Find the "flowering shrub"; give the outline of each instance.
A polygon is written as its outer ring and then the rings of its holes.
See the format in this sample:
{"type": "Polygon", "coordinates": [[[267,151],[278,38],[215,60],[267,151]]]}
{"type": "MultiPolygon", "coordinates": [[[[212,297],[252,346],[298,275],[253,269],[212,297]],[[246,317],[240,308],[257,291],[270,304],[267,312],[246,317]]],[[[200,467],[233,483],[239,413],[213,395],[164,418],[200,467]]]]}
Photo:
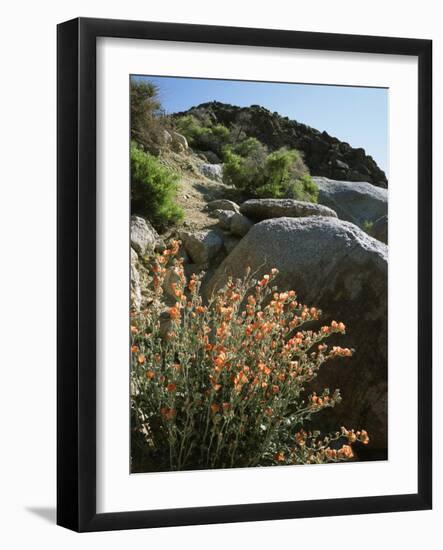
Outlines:
{"type": "Polygon", "coordinates": [[[131,365],[132,471],[197,469],[336,462],[353,458],[352,444],[356,441],[367,444],[369,439],[366,431],[342,430],[329,435],[306,431],[304,427],[313,415],[326,408],[332,407],[341,400],[339,390],[307,394],[305,387],[329,358],[352,356],[352,350],[336,346],[330,347],[324,342],[330,335],[345,333],[345,324],[335,321],[316,330],[303,330],[305,323],[319,320],[321,311],[298,302],[295,291],[277,292],[272,283],[278,271],[274,269],[257,282],[248,272],[243,280],[228,280],[226,286],[204,303],[200,294],[201,277],[194,275],[187,281],[181,259],[176,257],[180,244],[174,240],[168,249],[146,260],[149,272],[149,293],[147,310],[131,313],[131,365]],[[174,300],[166,306],[170,294],[174,300]]]}

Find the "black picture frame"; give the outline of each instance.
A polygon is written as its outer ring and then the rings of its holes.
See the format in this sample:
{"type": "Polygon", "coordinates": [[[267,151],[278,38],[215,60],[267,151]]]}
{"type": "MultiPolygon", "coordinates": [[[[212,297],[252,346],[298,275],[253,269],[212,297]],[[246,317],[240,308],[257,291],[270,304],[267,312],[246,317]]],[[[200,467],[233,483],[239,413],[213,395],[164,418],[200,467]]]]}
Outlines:
{"type": "Polygon", "coordinates": [[[432,44],[430,40],[334,34],[151,22],[80,18],[58,24],[57,176],[58,184],[58,239],[57,408],[57,524],[79,532],[308,517],[402,511],[423,510],[432,508],[432,364],[432,87],[432,44]],[[109,37],[287,48],[416,56],[418,60],[418,355],[418,490],[416,494],[220,506],[112,513],[96,513],[96,182],[96,41],[97,37],[109,37]]]}

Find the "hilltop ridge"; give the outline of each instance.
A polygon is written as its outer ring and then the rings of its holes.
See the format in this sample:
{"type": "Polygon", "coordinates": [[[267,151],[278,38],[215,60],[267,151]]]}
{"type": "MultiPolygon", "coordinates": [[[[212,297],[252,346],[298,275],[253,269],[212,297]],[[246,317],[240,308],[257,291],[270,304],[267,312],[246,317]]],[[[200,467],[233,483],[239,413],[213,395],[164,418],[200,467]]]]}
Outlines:
{"type": "Polygon", "coordinates": [[[325,131],[321,131],[283,116],[258,105],[252,105],[248,107],[242,107],[215,101],[200,104],[180,113],[174,113],[173,117],[192,115],[202,123],[213,124],[222,124],[230,128],[236,126],[249,137],[255,137],[272,151],[284,147],[297,149],[303,153],[304,160],[312,175],[326,177],[338,180],[357,181],[364,181],[383,188],[387,188],[388,182],[385,174],[370,155],[367,155],[363,148],[353,148],[350,144],[330,135],[325,131]]]}

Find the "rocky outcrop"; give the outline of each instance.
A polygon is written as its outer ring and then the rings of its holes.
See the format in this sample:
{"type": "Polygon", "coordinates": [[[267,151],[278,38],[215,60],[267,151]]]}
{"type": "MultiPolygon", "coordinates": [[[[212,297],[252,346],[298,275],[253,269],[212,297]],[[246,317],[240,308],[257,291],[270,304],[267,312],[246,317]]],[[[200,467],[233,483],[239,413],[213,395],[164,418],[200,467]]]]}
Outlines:
{"type": "Polygon", "coordinates": [[[131,237],[131,245],[136,252],[143,255],[150,251],[153,251],[160,238],[156,231],[148,221],[138,216],[134,215],[131,218],[131,225],[130,229],[131,237]]]}
{"type": "Polygon", "coordinates": [[[335,179],[353,181],[365,181],[380,187],[387,188],[387,179],[385,174],[378,166],[372,157],[366,154],[363,148],[354,148],[349,144],[318,130],[270,111],[263,107],[256,105],[248,107],[241,107],[215,101],[201,104],[175,116],[188,115],[193,115],[207,125],[209,120],[212,124],[220,123],[228,127],[235,125],[238,130],[249,136],[256,137],[272,151],[282,147],[294,148],[303,152],[304,160],[312,175],[321,176],[335,179]]]}
{"type": "Polygon", "coordinates": [[[274,283],[282,290],[295,289],[303,303],[320,307],[324,314],[323,320],[328,321],[335,319],[346,324],[348,333],[336,340],[337,344],[355,349],[356,353],[351,359],[328,364],[319,374],[318,387],[341,388],[343,402],[334,409],[316,417],[316,423],[326,430],[342,425],[368,429],[371,435],[371,447],[382,451],[387,448],[387,246],[372,238],[353,224],[331,217],[309,217],[304,218],[282,218],[267,220],[255,225],[217,269],[206,290],[207,296],[226,282],[228,276],[242,277],[249,266],[258,278],[275,266],[280,271],[274,283]]]}
{"type": "Polygon", "coordinates": [[[318,203],[332,208],[337,214],[339,218],[353,223],[361,227],[368,223],[374,222],[379,218],[387,214],[388,202],[388,195],[387,190],[373,185],[367,182],[361,182],[339,181],[321,177],[314,177],[313,180],[319,189],[318,203]]]}
{"type": "Polygon", "coordinates": [[[290,199],[250,199],[241,204],[240,212],[249,218],[255,221],[263,221],[261,220],[283,217],[299,217],[318,216],[337,217],[337,214],[330,208],[324,205],[290,199]]]}
{"type": "Polygon", "coordinates": [[[373,224],[371,230],[371,236],[387,244],[388,242],[388,217],[389,216],[385,215],[376,220],[373,224]]]}

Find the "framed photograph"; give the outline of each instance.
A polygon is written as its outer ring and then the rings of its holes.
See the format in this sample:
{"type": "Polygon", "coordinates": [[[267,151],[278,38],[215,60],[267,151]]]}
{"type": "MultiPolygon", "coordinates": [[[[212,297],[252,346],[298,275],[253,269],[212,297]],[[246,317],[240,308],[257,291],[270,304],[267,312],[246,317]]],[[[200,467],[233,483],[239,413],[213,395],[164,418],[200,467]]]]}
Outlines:
{"type": "Polygon", "coordinates": [[[430,509],[432,505],[431,377],[432,321],[431,271],[432,127],[432,43],[428,40],[81,18],[58,25],[58,524],[77,531],[91,531],[430,509]]]}

